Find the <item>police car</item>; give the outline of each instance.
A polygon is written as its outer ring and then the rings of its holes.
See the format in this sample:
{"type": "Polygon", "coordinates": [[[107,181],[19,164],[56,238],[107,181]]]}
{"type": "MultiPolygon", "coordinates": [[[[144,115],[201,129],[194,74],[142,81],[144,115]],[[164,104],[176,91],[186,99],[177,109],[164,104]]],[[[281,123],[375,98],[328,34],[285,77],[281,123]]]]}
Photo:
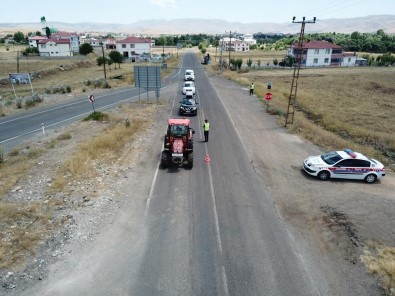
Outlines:
{"type": "Polygon", "coordinates": [[[322,180],[327,180],[333,178],[363,180],[368,183],[373,183],[378,179],[380,179],[385,176],[385,169],[383,164],[377,160],[369,158],[360,153],[352,151],[351,149],[346,149],[343,151],[335,151],[319,156],[312,156],[304,160],[303,167],[305,172],[322,180]]]}

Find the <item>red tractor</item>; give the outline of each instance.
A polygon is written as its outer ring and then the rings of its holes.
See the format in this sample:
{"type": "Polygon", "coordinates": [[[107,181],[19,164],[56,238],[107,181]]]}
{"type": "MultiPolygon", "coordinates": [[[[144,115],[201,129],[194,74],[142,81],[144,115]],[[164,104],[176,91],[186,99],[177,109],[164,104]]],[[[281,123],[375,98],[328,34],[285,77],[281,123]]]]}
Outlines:
{"type": "Polygon", "coordinates": [[[190,119],[177,119],[169,118],[168,121],[168,127],[167,132],[164,139],[164,148],[161,155],[161,165],[165,168],[172,165],[185,165],[189,168],[193,168],[193,135],[195,132],[190,126],[190,119]]]}

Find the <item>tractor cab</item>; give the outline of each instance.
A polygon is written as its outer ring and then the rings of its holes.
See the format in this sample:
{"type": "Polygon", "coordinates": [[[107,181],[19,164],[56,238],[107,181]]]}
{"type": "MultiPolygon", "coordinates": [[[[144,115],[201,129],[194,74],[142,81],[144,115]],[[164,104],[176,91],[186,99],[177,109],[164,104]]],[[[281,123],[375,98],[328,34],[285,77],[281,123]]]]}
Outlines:
{"type": "Polygon", "coordinates": [[[179,118],[175,119],[171,117],[168,121],[168,127],[167,132],[164,138],[164,146],[161,157],[161,161],[162,167],[167,167],[171,165],[181,165],[185,164],[187,167],[192,168],[193,164],[193,135],[195,132],[190,126],[190,119],[183,118],[179,118]]]}

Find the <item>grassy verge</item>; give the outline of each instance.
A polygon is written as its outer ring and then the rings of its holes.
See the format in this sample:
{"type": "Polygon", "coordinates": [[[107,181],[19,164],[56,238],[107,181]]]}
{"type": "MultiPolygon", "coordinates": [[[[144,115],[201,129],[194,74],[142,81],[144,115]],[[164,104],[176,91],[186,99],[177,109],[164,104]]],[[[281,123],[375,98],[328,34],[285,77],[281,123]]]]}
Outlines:
{"type": "Polygon", "coordinates": [[[364,251],[364,255],[360,256],[362,261],[368,268],[370,272],[377,275],[382,279],[383,287],[387,295],[395,295],[395,248],[387,247],[379,243],[372,241],[370,241],[364,251]]]}

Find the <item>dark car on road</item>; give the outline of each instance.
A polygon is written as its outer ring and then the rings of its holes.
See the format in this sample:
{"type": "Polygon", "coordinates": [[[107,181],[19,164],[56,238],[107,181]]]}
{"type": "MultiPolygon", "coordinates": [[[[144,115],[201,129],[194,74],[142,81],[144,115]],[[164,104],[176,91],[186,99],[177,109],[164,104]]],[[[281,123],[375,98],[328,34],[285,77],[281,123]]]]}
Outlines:
{"type": "Polygon", "coordinates": [[[180,106],[179,111],[180,115],[184,115],[188,114],[193,115],[197,115],[197,104],[198,104],[194,98],[190,97],[185,97],[180,102],[180,106]]]}

